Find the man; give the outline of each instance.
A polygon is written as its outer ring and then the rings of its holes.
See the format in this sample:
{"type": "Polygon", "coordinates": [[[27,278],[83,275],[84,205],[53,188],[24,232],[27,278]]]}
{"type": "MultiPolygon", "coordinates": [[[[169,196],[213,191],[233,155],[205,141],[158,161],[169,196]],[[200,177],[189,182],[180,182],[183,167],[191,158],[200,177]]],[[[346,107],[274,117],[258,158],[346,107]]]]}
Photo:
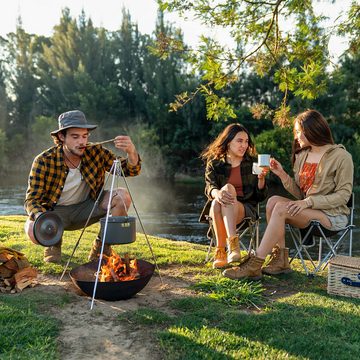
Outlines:
{"type": "MultiPolygon", "coordinates": [[[[93,224],[106,215],[110,192],[105,190],[94,209],[94,205],[104,185],[105,172],[109,172],[116,157],[114,153],[98,144],[88,144],[89,133],[98,126],[88,124],[84,113],[78,110],[73,110],[61,114],[58,119],[59,129],[50,133],[56,145],[36,156],[33,162],[29,177],[24,208],[29,216],[25,226],[25,231],[32,242],[38,244],[34,236],[33,228],[35,219],[43,212],[52,211],[60,217],[66,230],[74,230],[83,228],[93,208],[93,213],[88,225],[93,224]]],[[[134,145],[129,136],[117,136],[114,141],[115,147],[127,153],[127,159],[121,159],[121,166],[126,176],[135,176],[139,174],[141,166],[140,158],[134,145]]],[[[113,194],[111,202],[111,215],[116,216],[126,215],[131,203],[130,195],[125,188],[113,189],[113,194]]],[[[61,262],[61,241],[54,246],[45,248],[44,255],[44,261],[57,263],[61,262]]],[[[89,254],[89,260],[96,259],[101,249],[101,240],[99,234],[89,254]]],[[[104,245],[104,253],[110,256],[110,246],[104,245]]]]}

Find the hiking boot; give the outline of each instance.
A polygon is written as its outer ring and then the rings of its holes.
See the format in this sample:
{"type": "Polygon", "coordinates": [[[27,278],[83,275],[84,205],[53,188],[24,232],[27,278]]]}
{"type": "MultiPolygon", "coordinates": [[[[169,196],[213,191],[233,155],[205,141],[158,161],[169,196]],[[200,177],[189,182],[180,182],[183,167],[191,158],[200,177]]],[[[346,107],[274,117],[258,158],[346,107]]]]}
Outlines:
{"type": "Polygon", "coordinates": [[[226,253],[225,248],[221,247],[217,247],[216,250],[214,259],[213,266],[214,269],[221,268],[225,267],[228,263],[227,261],[227,257],[226,253]]]}
{"type": "Polygon", "coordinates": [[[44,251],[44,262],[51,263],[55,263],[59,264],[61,261],[61,241],[60,243],[50,247],[46,247],[44,251]]]}
{"type": "Polygon", "coordinates": [[[292,270],[290,266],[288,256],[289,258],[289,249],[287,248],[279,248],[279,246],[275,246],[272,251],[271,257],[269,263],[262,270],[263,273],[269,275],[275,275],[292,272],[292,270]]]}
{"type": "MultiPolygon", "coordinates": [[[[98,259],[98,256],[99,258],[101,252],[102,242],[98,236],[94,241],[88,257],[88,260],[91,261],[98,259]]],[[[112,251],[111,246],[105,243],[103,251],[103,255],[110,256],[112,251]]]]}
{"type": "Polygon", "coordinates": [[[242,260],[241,259],[240,246],[238,237],[239,236],[235,235],[228,238],[227,239],[227,247],[228,249],[227,262],[230,263],[238,261],[242,260]]]}
{"type": "Polygon", "coordinates": [[[239,279],[260,280],[262,276],[261,268],[264,262],[264,259],[259,258],[253,253],[249,253],[243,261],[238,267],[234,267],[224,270],[222,274],[226,277],[235,280],[239,279]]]}

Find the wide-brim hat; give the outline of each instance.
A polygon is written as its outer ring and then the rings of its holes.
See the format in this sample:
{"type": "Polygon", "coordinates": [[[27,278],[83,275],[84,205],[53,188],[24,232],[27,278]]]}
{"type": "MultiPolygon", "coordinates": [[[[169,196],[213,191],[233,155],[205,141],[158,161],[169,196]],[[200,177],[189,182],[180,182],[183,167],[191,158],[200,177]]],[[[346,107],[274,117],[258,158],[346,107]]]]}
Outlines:
{"type": "Polygon", "coordinates": [[[73,110],[61,114],[58,118],[58,121],[59,129],[55,130],[51,132],[51,135],[55,135],[59,132],[66,129],[71,128],[82,128],[91,130],[95,129],[98,125],[92,125],[88,124],[84,113],[78,110],[73,110]]]}

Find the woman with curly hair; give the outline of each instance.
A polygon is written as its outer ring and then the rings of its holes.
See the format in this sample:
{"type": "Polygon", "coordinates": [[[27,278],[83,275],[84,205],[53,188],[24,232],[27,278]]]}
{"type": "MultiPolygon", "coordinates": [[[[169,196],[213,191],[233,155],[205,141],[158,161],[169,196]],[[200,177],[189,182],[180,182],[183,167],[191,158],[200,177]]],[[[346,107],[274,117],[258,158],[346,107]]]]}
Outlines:
{"type": "Polygon", "coordinates": [[[211,216],[217,244],[213,267],[218,268],[224,267],[228,264],[240,260],[240,246],[238,237],[236,233],[236,225],[242,222],[245,217],[257,218],[256,207],[257,203],[265,199],[267,191],[265,176],[268,170],[265,168],[258,176],[252,173],[255,151],[255,147],[248,131],[245,127],[238,123],[234,123],[227,126],[209,146],[201,154],[202,159],[206,161],[205,183],[205,193],[208,199],[200,217],[200,221],[205,221],[207,215],[211,216]],[[227,255],[225,250],[227,246],[227,255]]]}

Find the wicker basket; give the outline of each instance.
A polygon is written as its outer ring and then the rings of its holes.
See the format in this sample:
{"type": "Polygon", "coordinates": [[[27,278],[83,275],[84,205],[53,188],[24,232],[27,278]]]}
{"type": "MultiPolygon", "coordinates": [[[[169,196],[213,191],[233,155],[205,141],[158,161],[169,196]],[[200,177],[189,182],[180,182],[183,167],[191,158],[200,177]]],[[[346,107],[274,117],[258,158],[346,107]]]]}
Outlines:
{"type": "Polygon", "coordinates": [[[347,256],[335,256],[329,263],[328,281],[328,285],[327,290],[329,294],[333,294],[351,297],[360,298],[360,258],[351,257],[347,256]]]}

